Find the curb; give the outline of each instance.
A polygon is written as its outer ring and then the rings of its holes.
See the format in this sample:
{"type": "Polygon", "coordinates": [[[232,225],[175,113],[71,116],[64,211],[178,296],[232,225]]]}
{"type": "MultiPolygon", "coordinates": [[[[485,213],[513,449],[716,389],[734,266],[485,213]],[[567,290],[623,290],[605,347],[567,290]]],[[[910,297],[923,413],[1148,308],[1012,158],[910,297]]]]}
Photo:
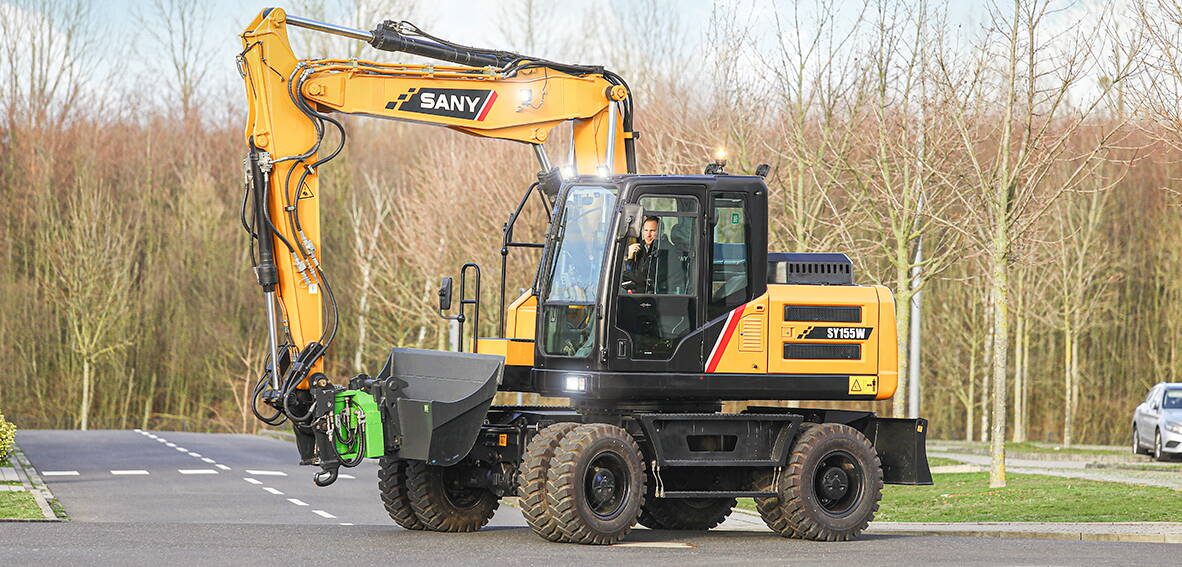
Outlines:
{"type": "Polygon", "coordinates": [[[9,457],[10,462],[17,466],[13,467],[27,492],[33,496],[44,517],[40,519],[6,520],[5,521],[40,522],[57,522],[66,521],[65,518],[58,517],[49,501],[57,501],[18,445],[14,444],[12,452],[9,457]]]}
{"type": "Polygon", "coordinates": [[[926,529],[885,527],[872,524],[866,533],[878,535],[933,536],[945,536],[1022,539],[1042,539],[1076,541],[1091,541],[1182,544],[1182,534],[1137,534],[1115,533],[1098,533],[1063,531],[984,530],[974,529],[926,529]]]}

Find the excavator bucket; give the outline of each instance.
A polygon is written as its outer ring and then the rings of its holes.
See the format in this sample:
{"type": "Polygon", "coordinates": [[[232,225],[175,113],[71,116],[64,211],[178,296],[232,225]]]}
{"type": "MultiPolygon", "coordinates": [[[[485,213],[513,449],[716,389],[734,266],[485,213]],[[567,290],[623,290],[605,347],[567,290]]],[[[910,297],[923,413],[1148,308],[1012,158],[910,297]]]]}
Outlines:
{"type": "Polygon", "coordinates": [[[387,418],[395,423],[387,423],[387,440],[393,426],[400,441],[397,456],[404,459],[421,460],[433,465],[451,465],[464,458],[472,448],[501,380],[503,369],[503,357],[468,353],[394,348],[377,378],[385,386],[383,394],[387,418]]]}

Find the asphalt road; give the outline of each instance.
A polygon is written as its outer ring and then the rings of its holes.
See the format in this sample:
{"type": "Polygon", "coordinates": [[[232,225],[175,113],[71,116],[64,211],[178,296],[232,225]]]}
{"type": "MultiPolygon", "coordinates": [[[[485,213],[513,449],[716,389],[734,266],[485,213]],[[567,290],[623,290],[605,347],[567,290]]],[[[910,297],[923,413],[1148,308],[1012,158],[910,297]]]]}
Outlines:
{"type": "Polygon", "coordinates": [[[503,505],[489,528],[468,535],[402,531],[387,518],[376,493],[376,466],[368,462],[326,489],[311,485],[312,468],[295,466],[294,445],[256,436],[132,431],[21,431],[17,441],[72,518],[68,523],[0,523],[0,556],[7,565],[286,565],[333,562],[352,564],[529,565],[669,564],[688,565],[748,564],[985,565],[1176,565],[1178,545],[922,536],[865,535],[857,541],[834,544],[791,540],[756,531],[686,532],[635,530],[623,544],[607,548],[547,543],[528,530],[516,509],[503,505]]]}

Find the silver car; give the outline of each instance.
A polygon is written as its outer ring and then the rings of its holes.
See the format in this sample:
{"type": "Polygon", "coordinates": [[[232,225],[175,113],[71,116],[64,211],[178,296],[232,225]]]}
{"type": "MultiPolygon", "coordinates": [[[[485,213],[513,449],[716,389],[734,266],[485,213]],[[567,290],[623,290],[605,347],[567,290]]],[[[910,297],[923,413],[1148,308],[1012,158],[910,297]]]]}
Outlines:
{"type": "Polygon", "coordinates": [[[1134,454],[1151,454],[1157,461],[1165,461],[1176,455],[1182,454],[1182,383],[1159,383],[1152,388],[1146,398],[1135,410],[1133,420],[1132,442],[1134,454]]]}

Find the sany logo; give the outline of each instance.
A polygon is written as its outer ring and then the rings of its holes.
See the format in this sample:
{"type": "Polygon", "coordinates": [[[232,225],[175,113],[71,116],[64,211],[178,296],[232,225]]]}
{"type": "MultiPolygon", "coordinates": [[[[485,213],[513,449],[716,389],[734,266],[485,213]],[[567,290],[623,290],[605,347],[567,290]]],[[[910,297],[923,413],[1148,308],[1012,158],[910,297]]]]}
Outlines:
{"type": "Polygon", "coordinates": [[[397,100],[388,102],[385,109],[414,113],[457,118],[466,120],[483,121],[497,98],[496,92],[492,90],[478,89],[413,88],[398,96],[397,100]]]}

